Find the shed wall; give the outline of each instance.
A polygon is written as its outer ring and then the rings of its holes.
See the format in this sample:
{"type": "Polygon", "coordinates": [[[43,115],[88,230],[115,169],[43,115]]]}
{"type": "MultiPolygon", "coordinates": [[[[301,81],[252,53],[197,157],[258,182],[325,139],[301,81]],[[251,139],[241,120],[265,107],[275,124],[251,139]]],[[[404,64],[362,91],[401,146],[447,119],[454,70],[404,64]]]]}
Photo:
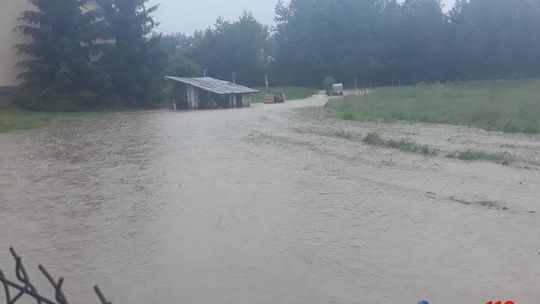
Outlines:
{"type": "Polygon", "coordinates": [[[199,103],[200,99],[199,93],[197,89],[191,86],[187,86],[187,100],[189,108],[190,109],[195,109],[199,108],[199,103]]]}
{"type": "Polygon", "coordinates": [[[243,107],[250,107],[251,102],[252,98],[252,95],[250,94],[243,94],[242,97],[242,103],[243,107]]]}
{"type": "Polygon", "coordinates": [[[175,108],[180,109],[207,109],[232,108],[249,107],[251,102],[251,94],[233,94],[221,95],[210,92],[204,90],[190,85],[182,84],[177,84],[175,87],[175,108]]]}

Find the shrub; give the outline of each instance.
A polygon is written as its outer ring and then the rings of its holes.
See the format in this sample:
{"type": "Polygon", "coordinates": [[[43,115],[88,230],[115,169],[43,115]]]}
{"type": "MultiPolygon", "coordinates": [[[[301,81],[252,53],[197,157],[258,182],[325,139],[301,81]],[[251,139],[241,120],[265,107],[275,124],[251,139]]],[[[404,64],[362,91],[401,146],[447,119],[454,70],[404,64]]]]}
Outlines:
{"type": "Polygon", "coordinates": [[[332,76],[328,76],[324,78],[323,83],[323,88],[326,92],[327,95],[331,95],[333,85],[334,85],[336,81],[335,80],[332,76]]]}

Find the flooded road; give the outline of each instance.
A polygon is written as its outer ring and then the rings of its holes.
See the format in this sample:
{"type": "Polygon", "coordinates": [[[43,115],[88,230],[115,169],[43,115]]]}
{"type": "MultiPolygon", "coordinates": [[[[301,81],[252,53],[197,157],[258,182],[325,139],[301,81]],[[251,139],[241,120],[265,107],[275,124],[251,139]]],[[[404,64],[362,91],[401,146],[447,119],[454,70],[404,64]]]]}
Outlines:
{"type": "Polygon", "coordinates": [[[438,303],[484,303],[490,300],[513,300],[518,304],[540,303],[540,170],[540,136],[506,135],[456,127],[398,126],[335,121],[324,115],[322,96],[277,106],[257,105],[249,109],[191,112],[147,112],[109,116],[75,125],[0,135],[0,266],[6,271],[13,266],[7,247],[14,245],[41,287],[45,284],[38,276],[37,264],[44,263],[55,276],[66,276],[65,290],[72,303],[97,303],[91,287],[98,283],[112,303],[206,303],[415,303],[423,299],[438,303]],[[511,145],[524,158],[519,167],[423,156],[367,146],[361,142],[332,136],[342,131],[363,134],[375,128],[386,136],[409,134],[443,149],[452,143],[459,147],[468,144],[491,146],[511,145]]]}

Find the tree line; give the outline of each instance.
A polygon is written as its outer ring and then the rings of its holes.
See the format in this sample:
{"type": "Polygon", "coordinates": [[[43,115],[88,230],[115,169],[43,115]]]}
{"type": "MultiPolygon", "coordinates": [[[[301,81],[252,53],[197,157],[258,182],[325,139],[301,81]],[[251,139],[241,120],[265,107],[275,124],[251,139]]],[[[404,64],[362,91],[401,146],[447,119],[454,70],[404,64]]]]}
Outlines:
{"type": "Polygon", "coordinates": [[[279,1],[276,7],[275,28],[269,28],[260,24],[247,12],[234,22],[218,21],[214,26],[190,37],[182,52],[186,57],[202,66],[214,75],[230,80],[233,71],[240,82],[252,85],[263,85],[265,75],[269,74],[272,83],[282,85],[301,85],[320,86],[325,77],[330,76],[349,85],[354,84],[391,85],[425,82],[534,77],[540,77],[540,0],[459,0],[447,13],[440,0],[293,0],[287,3],[279,1]]]}
{"type": "Polygon", "coordinates": [[[275,72],[279,81],[295,84],[317,84],[328,74],[339,81],[350,82],[355,78],[383,85],[406,83],[525,77],[536,77],[540,75],[540,0],[459,0],[448,13],[444,13],[441,1],[436,0],[293,0],[288,4],[279,3],[277,9],[275,39],[277,40],[276,67],[275,72]]]}
{"type": "Polygon", "coordinates": [[[251,13],[245,12],[234,22],[219,18],[214,25],[190,35],[178,34],[161,36],[154,33],[156,25],[151,15],[158,7],[149,7],[146,0],[97,0],[98,6],[92,8],[87,0],[29,0],[39,9],[23,13],[22,20],[26,23],[17,29],[33,38],[31,43],[18,45],[19,52],[30,55],[30,59],[19,64],[27,69],[20,75],[28,92],[32,93],[32,104],[56,106],[61,108],[107,106],[118,104],[133,106],[150,106],[162,101],[170,90],[162,80],[165,74],[188,77],[205,75],[253,86],[263,86],[266,77],[274,85],[300,85],[319,86],[328,75],[347,84],[395,85],[422,82],[535,77],[540,76],[540,0],[458,0],[454,7],[446,13],[440,0],[292,0],[287,3],[280,1],[276,4],[275,27],[266,26],[257,21],[251,13]]]}

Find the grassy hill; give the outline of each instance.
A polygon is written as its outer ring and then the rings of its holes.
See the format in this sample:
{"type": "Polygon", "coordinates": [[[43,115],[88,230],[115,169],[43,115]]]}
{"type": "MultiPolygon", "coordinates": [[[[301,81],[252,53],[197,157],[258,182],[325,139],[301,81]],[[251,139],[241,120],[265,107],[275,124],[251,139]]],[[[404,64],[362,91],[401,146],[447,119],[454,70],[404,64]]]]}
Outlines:
{"type": "Polygon", "coordinates": [[[361,96],[348,96],[344,98],[331,101],[327,104],[328,108],[333,109],[338,117],[351,120],[393,122],[400,121],[434,123],[471,126],[491,130],[507,132],[540,133],[540,80],[499,80],[501,81],[467,82],[399,87],[378,88],[369,94],[361,96]]]}
{"type": "Polygon", "coordinates": [[[43,127],[55,123],[66,123],[79,121],[82,119],[93,117],[99,113],[93,112],[43,112],[27,111],[14,104],[12,95],[8,93],[0,93],[0,133],[21,129],[29,129],[43,127]]]}

